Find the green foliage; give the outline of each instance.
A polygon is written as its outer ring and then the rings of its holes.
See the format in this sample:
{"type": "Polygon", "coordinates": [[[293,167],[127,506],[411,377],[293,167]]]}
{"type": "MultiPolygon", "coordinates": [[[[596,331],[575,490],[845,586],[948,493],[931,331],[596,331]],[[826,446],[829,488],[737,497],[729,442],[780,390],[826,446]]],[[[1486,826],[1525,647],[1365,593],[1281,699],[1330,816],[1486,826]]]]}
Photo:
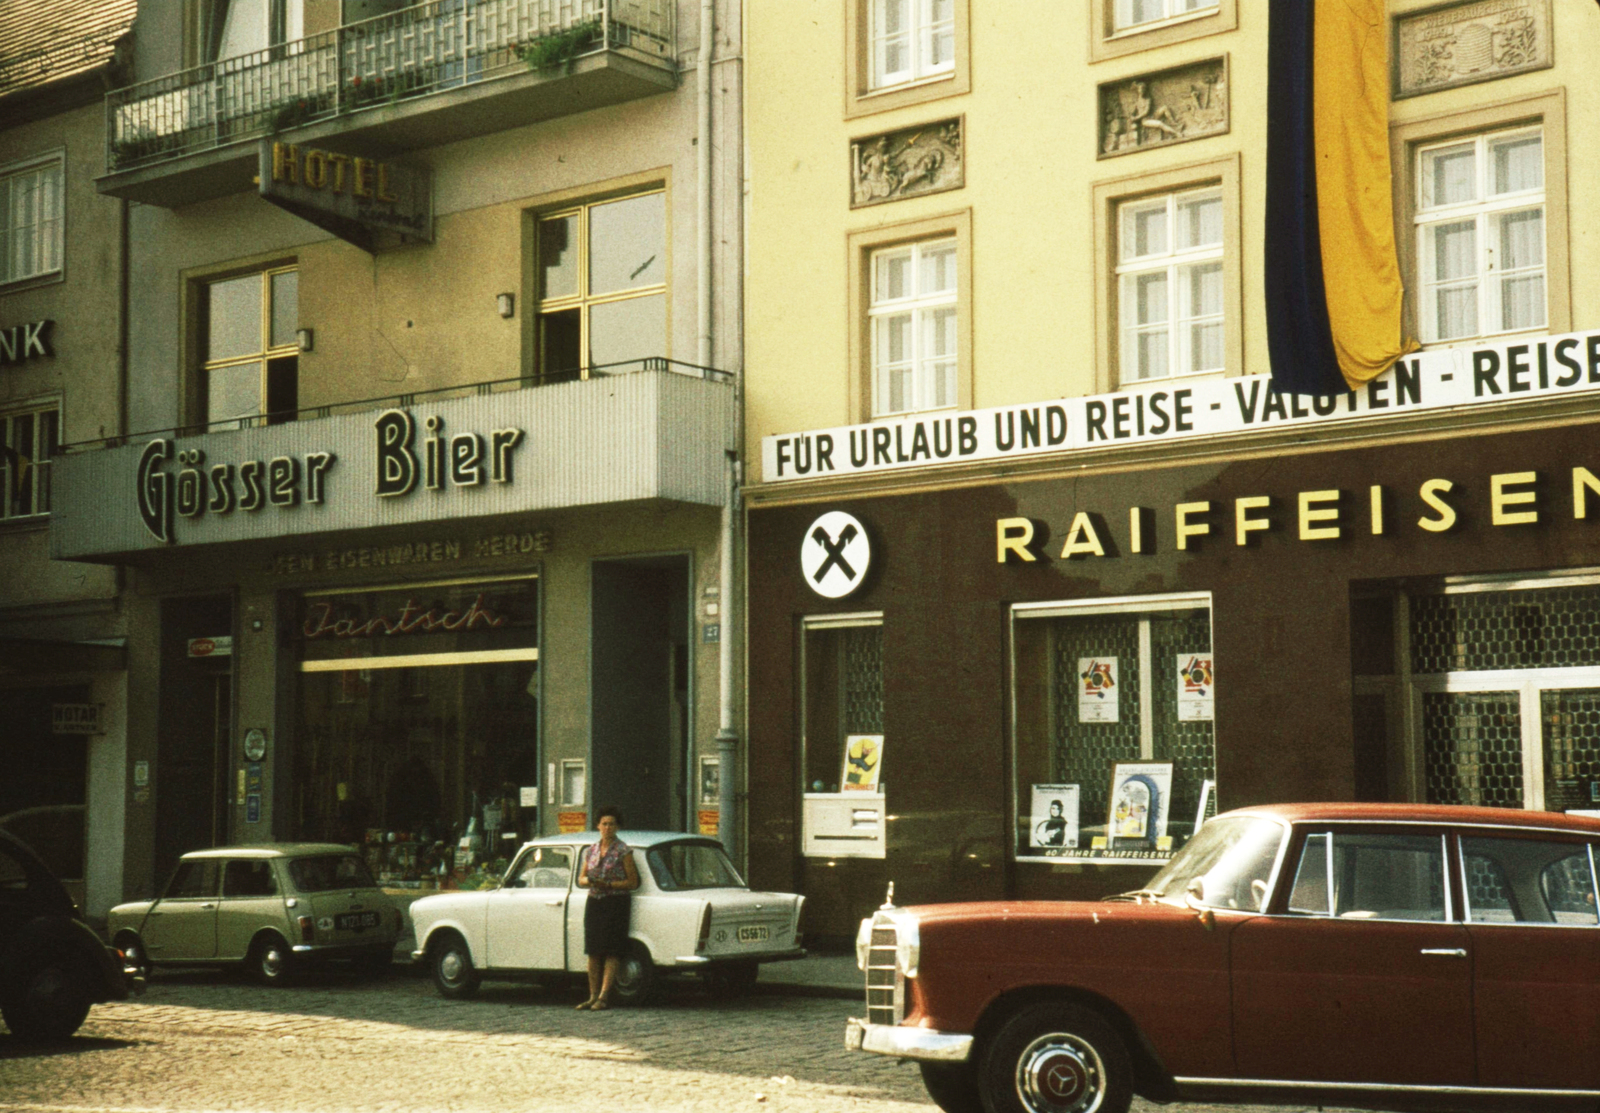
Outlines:
{"type": "Polygon", "coordinates": [[[598,38],[601,28],[600,21],[592,20],[575,24],[568,28],[550,33],[516,47],[516,54],[536,73],[560,68],[564,72],[570,72],[577,56],[598,38]]]}

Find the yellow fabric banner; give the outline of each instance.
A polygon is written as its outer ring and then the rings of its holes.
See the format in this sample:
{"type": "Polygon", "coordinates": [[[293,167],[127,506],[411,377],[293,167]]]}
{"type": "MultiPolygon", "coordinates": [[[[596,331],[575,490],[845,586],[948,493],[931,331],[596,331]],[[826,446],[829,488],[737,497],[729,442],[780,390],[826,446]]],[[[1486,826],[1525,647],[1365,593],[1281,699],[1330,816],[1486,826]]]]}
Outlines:
{"type": "Polygon", "coordinates": [[[1403,286],[1397,259],[1392,206],[1392,176],[1388,137],[1388,48],[1384,0],[1317,0],[1314,11],[1314,136],[1319,230],[1328,310],[1333,342],[1342,374],[1352,389],[1376,377],[1418,344],[1402,335],[1403,286]]]}

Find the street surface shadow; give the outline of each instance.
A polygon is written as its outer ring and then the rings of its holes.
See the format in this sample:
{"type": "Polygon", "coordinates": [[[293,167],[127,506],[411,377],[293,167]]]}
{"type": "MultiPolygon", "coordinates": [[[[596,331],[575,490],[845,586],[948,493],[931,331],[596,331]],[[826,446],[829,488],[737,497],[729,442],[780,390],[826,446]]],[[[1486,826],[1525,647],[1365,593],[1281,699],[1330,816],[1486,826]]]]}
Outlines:
{"type": "Polygon", "coordinates": [[[120,1050],[136,1046],[142,1041],[83,1036],[76,1036],[66,1041],[30,1041],[18,1039],[9,1032],[0,1032],[0,1060],[45,1058],[69,1056],[99,1051],[120,1050]]]}

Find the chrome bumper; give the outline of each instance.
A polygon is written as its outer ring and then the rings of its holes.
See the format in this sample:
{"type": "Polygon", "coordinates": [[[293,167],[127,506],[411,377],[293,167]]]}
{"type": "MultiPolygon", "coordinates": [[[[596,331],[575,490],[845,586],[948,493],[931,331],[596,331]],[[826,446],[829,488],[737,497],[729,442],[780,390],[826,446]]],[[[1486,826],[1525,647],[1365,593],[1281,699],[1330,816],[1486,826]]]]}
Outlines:
{"type": "Polygon", "coordinates": [[[973,1043],[972,1035],[940,1032],[935,1030],[901,1026],[873,1024],[858,1018],[848,1018],[845,1036],[846,1048],[900,1058],[941,1062],[964,1062],[969,1059],[973,1043]]]}
{"type": "Polygon", "coordinates": [[[703,968],[708,966],[746,962],[755,962],[762,963],[803,959],[808,955],[802,947],[787,951],[749,953],[751,954],[727,953],[710,956],[700,955],[676,956],[673,960],[672,966],[688,968],[703,968]]]}

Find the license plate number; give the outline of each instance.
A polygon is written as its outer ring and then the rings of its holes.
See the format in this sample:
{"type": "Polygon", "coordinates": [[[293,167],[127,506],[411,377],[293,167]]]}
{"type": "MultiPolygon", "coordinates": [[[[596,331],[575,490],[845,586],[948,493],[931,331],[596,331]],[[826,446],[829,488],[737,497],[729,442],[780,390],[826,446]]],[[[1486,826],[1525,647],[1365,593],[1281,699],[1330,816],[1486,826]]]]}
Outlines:
{"type": "Polygon", "coordinates": [[[375,910],[366,912],[341,914],[335,917],[335,925],[337,930],[354,930],[359,931],[371,928],[376,928],[379,924],[380,916],[375,910]]]}
{"type": "Polygon", "coordinates": [[[737,938],[740,943],[763,942],[768,941],[770,936],[769,929],[766,925],[755,925],[738,927],[737,938]]]}

